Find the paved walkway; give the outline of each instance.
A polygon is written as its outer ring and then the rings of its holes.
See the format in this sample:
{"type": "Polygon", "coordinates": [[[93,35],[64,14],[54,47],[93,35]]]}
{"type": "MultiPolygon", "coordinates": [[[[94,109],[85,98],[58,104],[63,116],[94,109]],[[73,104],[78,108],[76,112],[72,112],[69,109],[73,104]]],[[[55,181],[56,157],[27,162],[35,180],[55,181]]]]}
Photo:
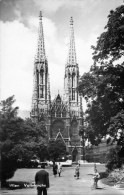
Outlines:
{"type": "MultiPolygon", "coordinates": [[[[124,194],[124,190],[119,190],[109,186],[105,185],[104,185],[99,181],[98,186],[99,184],[99,189],[96,189],[96,190],[92,188],[93,180],[92,182],[93,167],[86,165],[80,167],[80,179],[78,180],[77,181],[74,177],[74,173],[75,167],[71,167],[67,168],[68,167],[63,167],[63,171],[61,177],[58,177],[58,175],[55,179],[54,177],[51,173],[51,170],[49,170],[50,174],[50,187],[48,191],[48,195],[119,195],[124,194]]],[[[9,195],[36,195],[36,188],[26,188],[28,189],[9,190],[4,190],[2,191],[2,195],[6,194],[9,195]]]]}

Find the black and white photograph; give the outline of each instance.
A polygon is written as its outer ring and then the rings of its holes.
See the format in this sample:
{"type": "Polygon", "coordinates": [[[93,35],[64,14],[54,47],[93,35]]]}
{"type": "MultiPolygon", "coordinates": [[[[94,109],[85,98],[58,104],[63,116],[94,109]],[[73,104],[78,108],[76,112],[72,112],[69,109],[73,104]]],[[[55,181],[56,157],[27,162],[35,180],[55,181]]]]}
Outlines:
{"type": "Polygon", "coordinates": [[[119,195],[124,194],[124,0],[0,0],[0,149],[1,153],[0,158],[0,180],[1,194],[14,195],[119,195]]]}

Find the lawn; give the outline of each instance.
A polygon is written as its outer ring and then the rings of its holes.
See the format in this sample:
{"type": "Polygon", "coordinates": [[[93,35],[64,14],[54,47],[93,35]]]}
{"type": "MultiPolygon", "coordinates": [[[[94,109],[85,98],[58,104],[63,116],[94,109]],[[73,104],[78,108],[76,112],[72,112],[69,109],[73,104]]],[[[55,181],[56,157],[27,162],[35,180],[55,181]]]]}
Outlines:
{"type": "MultiPolygon", "coordinates": [[[[13,177],[7,181],[18,181],[33,182],[34,180],[34,178],[37,171],[41,169],[39,168],[36,169],[32,168],[23,168],[19,169],[15,172],[14,177],[13,177]]],[[[96,165],[98,170],[98,172],[104,172],[105,170],[105,166],[100,164],[101,165],[96,165]]],[[[50,177],[53,173],[52,172],[52,167],[46,167],[46,169],[49,173],[50,177]]],[[[91,167],[94,165],[83,164],[85,165],[80,165],[84,167],[86,166],[87,167],[91,167]]],[[[62,168],[65,170],[66,169],[68,169],[68,167],[67,167],[62,168]]]]}
{"type": "MultiPolygon", "coordinates": [[[[20,181],[29,182],[29,183],[34,181],[35,175],[38,170],[40,170],[40,168],[35,169],[31,168],[26,169],[28,168],[23,168],[19,169],[15,172],[14,177],[13,177],[7,181],[20,181]]],[[[49,174],[52,175],[52,168],[51,167],[49,168],[49,167],[45,169],[48,170],[49,174]]]]}
{"type": "MultiPolygon", "coordinates": [[[[7,181],[7,185],[6,187],[8,188],[15,189],[29,187],[34,187],[35,181],[34,183],[35,177],[36,172],[40,170],[40,168],[21,168],[19,169],[15,172],[14,177],[13,177],[7,181]]],[[[95,165],[93,164],[86,164],[88,163],[81,165],[80,169],[82,167],[84,171],[83,171],[86,175],[85,170],[85,166],[87,171],[88,170],[92,170],[90,169],[95,165]],[[88,168],[89,166],[89,169],[87,169],[88,168]]],[[[105,171],[105,166],[103,165],[97,164],[96,166],[98,170],[98,172],[100,172],[104,173],[105,171]]],[[[53,174],[52,169],[52,167],[46,167],[46,169],[49,173],[50,178],[53,174]]],[[[73,167],[63,167],[63,171],[65,171],[69,169],[75,170],[75,166],[71,166],[73,167]]],[[[91,172],[88,173],[92,174],[91,172]]]]}

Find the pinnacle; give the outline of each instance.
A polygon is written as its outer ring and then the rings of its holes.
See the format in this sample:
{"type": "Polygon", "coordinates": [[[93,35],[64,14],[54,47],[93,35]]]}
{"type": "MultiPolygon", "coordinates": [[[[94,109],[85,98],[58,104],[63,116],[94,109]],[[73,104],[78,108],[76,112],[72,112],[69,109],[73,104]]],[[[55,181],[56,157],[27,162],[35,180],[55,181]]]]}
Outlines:
{"type": "Polygon", "coordinates": [[[71,17],[70,21],[70,25],[73,25],[73,17],[71,17]]]}
{"type": "Polygon", "coordinates": [[[39,15],[39,19],[42,20],[42,11],[40,11],[39,15]]]}
{"type": "Polygon", "coordinates": [[[41,61],[46,59],[45,52],[44,37],[43,29],[42,18],[42,11],[40,11],[39,14],[39,23],[38,38],[38,44],[36,56],[36,60],[37,60],[41,61]]]}
{"type": "Polygon", "coordinates": [[[72,66],[77,64],[76,61],[76,56],[75,43],[74,34],[73,21],[73,17],[71,17],[70,22],[70,40],[69,51],[68,55],[67,64],[68,64],[72,66]]]}

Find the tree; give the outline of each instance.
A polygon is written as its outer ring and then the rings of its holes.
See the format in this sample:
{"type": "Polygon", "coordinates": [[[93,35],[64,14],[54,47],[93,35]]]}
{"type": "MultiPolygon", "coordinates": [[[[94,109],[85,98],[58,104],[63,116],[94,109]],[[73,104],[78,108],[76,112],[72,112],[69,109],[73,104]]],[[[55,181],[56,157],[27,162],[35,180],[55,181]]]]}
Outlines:
{"type": "MultiPolygon", "coordinates": [[[[26,144],[26,146],[28,142],[30,150],[29,148],[28,150],[31,151],[42,161],[48,157],[47,147],[48,141],[48,136],[46,128],[44,122],[42,121],[38,123],[33,122],[31,119],[26,119],[25,122],[25,137],[24,141],[26,144]]],[[[25,156],[24,158],[26,159],[25,156]]]]}
{"type": "Polygon", "coordinates": [[[124,89],[123,85],[124,81],[124,67],[119,65],[117,65],[114,67],[110,65],[111,66],[105,66],[97,67],[92,70],[88,73],[84,75],[83,74],[82,81],[79,86],[79,91],[85,98],[88,104],[88,106],[86,112],[86,121],[88,125],[87,130],[89,133],[89,137],[91,142],[102,139],[102,137],[107,136],[105,135],[109,133],[111,135],[116,134],[118,129],[114,127],[114,131],[110,131],[109,126],[110,126],[111,118],[116,116],[119,112],[121,114],[124,107],[124,89]],[[94,140],[92,139],[94,136],[94,140]],[[87,83],[87,85],[84,84],[87,83]]]}
{"type": "Polygon", "coordinates": [[[98,36],[97,46],[92,46],[93,50],[94,48],[93,59],[97,62],[103,63],[108,60],[115,61],[121,58],[124,54],[124,5],[122,5],[118,7],[114,10],[115,11],[111,10],[109,15],[108,16],[108,21],[106,27],[105,25],[105,29],[106,31],[101,34],[99,38],[98,36]]]}
{"type": "Polygon", "coordinates": [[[87,107],[86,114],[87,130],[89,138],[92,143],[100,142],[101,139],[108,134],[112,135],[117,133],[118,129],[114,127],[114,131],[111,131],[109,127],[110,127],[111,119],[117,116],[119,112],[121,114],[124,109],[124,62],[118,64],[117,58],[122,60],[122,56],[124,53],[124,31],[122,31],[123,27],[124,19],[124,7],[123,5],[119,7],[114,11],[111,11],[108,17],[108,22],[105,28],[106,32],[102,33],[98,38],[97,45],[92,47],[94,50],[93,57],[94,61],[94,65],[92,65],[90,71],[82,76],[81,81],[78,88],[79,93],[86,99],[88,108],[87,107]]]}
{"type": "Polygon", "coordinates": [[[1,150],[2,168],[1,177],[2,185],[4,185],[5,184],[7,179],[11,178],[18,167],[17,163],[18,159],[22,160],[25,166],[29,165],[30,161],[34,155],[42,159],[46,157],[45,155],[48,155],[44,152],[47,151],[47,132],[44,123],[41,122],[37,124],[31,121],[33,120],[29,119],[24,120],[17,116],[17,113],[18,107],[13,107],[15,100],[13,95],[5,100],[1,101],[0,106],[1,104],[0,119],[0,132],[1,136],[0,142],[1,150]]]}
{"type": "MultiPolygon", "coordinates": [[[[7,179],[12,177],[14,173],[17,168],[16,163],[17,158],[16,154],[12,151],[14,147],[15,144],[14,139],[16,137],[16,133],[15,133],[21,125],[22,122],[23,124],[23,120],[19,118],[17,118],[17,113],[18,107],[13,108],[13,105],[15,101],[14,96],[12,96],[4,100],[0,103],[1,108],[0,115],[0,131],[1,137],[0,141],[1,149],[1,159],[2,163],[1,176],[1,184],[4,185],[6,180],[7,179]],[[15,131],[12,130],[14,129],[15,131]],[[15,129],[16,127],[16,131],[15,129]]],[[[16,141],[18,140],[18,137],[17,136],[16,141]]]]}
{"type": "Polygon", "coordinates": [[[50,160],[55,161],[60,159],[64,156],[65,158],[66,154],[66,148],[65,144],[63,140],[58,139],[54,141],[50,141],[48,145],[48,151],[50,160]]]}
{"type": "Polygon", "coordinates": [[[115,11],[110,11],[107,24],[105,27],[106,31],[101,34],[98,38],[96,46],[92,46],[93,51],[94,49],[93,56],[94,63],[91,67],[89,72],[84,74],[81,79],[78,89],[79,93],[83,95],[87,102],[86,119],[87,127],[87,135],[91,143],[96,145],[100,143],[103,138],[109,135],[109,139],[106,141],[113,143],[115,140],[117,143],[117,148],[111,151],[108,155],[108,160],[107,167],[111,170],[116,167],[120,167],[124,162],[124,158],[123,154],[124,150],[124,64],[123,60],[124,50],[124,5],[123,5],[115,9],[115,11]],[[118,135],[120,128],[121,132],[119,138],[118,135]]]}
{"type": "Polygon", "coordinates": [[[116,148],[112,149],[111,148],[109,152],[108,152],[106,157],[107,161],[106,166],[109,172],[110,171],[111,171],[117,168],[121,168],[122,164],[124,163],[124,159],[120,158],[119,155],[120,148],[118,145],[116,148]]]}

